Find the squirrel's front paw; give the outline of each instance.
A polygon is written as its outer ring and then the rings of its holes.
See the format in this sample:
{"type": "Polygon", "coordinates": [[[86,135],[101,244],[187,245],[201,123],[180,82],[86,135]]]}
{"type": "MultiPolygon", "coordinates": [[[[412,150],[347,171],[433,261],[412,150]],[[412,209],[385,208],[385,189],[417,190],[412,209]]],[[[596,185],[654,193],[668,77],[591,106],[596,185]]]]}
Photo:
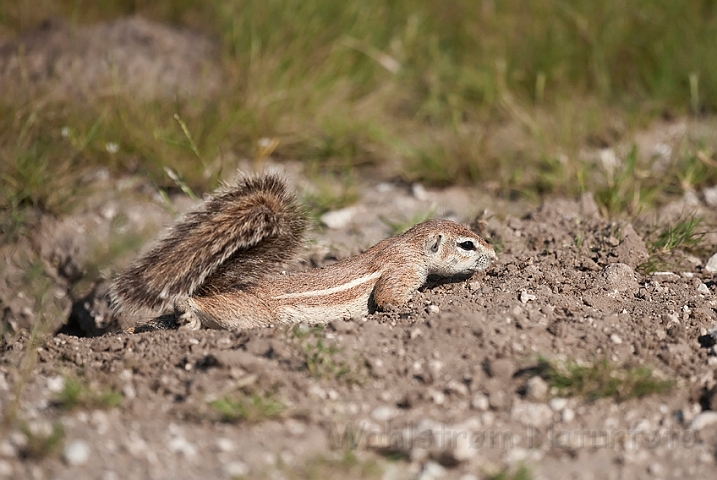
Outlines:
{"type": "Polygon", "coordinates": [[[182,299],[175,302],[174,311],[175,318],[178,325],[178,329],[192,331],[201,329],[201,322],[199,318],[188,303],[187,299],[182,299]]]}

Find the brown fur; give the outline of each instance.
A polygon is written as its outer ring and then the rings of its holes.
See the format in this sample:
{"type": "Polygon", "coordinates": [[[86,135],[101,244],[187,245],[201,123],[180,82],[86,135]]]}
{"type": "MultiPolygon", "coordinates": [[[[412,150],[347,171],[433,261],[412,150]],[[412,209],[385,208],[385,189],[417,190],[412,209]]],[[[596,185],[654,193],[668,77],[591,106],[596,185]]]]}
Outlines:
{"type": "Polygon", "coordinates": [[[233,185],[220,190],[197,210],[189,213],[168,232],[152,249],[122,272],[111,287],[110,296],[114,311],[129,316],[142,316],[152,313],[161,313],[174,306],[177,300],[196,295],[244,288],[255,283],[292,257],[302,240],[306,225],[306,219],[293,194],[288,192],[284,181],[278,174],[260,176],[244,176],[233,185]]]}
{"type": "Polygon", "coordinates": [[[402,234],[382,241],[361,254],[325,268],[295,274],[277,274],[277,267],[292,256],[302,240],[306,224],[305,216],[279,176],[273,175],[244,178],[207,201],[202,208],[187,215],[153,248],[118,277],[112,288],[112,300],[116,311],[132,314],[145,310],[163,311],[173,306],[180,322],[190,328],[204,326],[234,330],[280,323],[310,322],[323,323],[336,318],[349,318],[367,314],[373,308],[383,308],[405,304],[430,275],[448,276],[469,273],[486,268],[495,255],[493,248],[467,228],[448,220],[428,220],[402,234]]]}

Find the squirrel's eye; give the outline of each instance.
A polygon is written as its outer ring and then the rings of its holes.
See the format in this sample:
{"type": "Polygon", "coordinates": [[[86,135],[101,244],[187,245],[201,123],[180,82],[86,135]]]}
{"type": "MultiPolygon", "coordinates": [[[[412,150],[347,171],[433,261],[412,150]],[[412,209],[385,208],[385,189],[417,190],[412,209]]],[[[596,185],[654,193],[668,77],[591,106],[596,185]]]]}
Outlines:
{"type": "Polygon", "coordinates": [[[470,251],[474,251],[476,250],[476,246],[474,242],[472,241],[464,241],[460,243],[459,242],[458,246],[464,250],[470,251]]]}

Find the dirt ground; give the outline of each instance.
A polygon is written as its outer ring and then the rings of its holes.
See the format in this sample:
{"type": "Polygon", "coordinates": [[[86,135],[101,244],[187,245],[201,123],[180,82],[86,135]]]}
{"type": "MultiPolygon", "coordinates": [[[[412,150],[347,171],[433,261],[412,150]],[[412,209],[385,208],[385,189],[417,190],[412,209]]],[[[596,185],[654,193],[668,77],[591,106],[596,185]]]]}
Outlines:
{"type": "MultiPolygon", "coordinates": [[[[629,221],[603,218],[592,196],[547,201],[540,206],[498,200],[469,189],[427,190],[418,185],[359,179],[360,201],[323,219],[327,227],[316,229],[291,270],[317,267],[358,252],[391,233],[391,222],[407,222],[427,212],[468,223],[498,247],[498,259],[487,271],[453,282],[429,282],[406,307],[349,321],[252,330],[239,333],[206,330],[186,332],[173,329],[171,323],[144,327],[131,334],[118,331],[104,297],[109,279],[174,219],[151,184],[139,178],[112,178],[100,170],[82,181],[96,186],[70,216],[59,219],[34,215],[27,233],[0,246],[0,312],[4,334],[0,352],[0,407],[6,420],[0,431],[0,478],[112,479],[129,478],[315,478],[526,479],[712,478],[717,467],[717,280],[706,264],[717,251],[717,210],[706,192],[698,192],[629,221]],[[656,231],[692,214],[703,217],[700,250],[672,256],[652,274],[644,269],[656,231]],[[618,392],[602,399],[558,389],[547,365],[613,365],[618,392]],[[667,389],[631,399],[624,374],[646,366],[667,389]]],[[[289,176],[301,191],[312,188],[299,169],[288,165],[289,176]]],[[[184,195],[170,197],[175,211],[184,212],[193,205],[184,195]]]]}
{"type": "MultiPolygon", "coordinates": [[[[189,478],[199,477],[324,478],[335,476],[401,478],[484,478],[524,466],[533,478],[708,478],[715,468],[717,445],[714,332],[717,319],[717,283],[704,266],[707,259],[686,255],[679,270],[642,275],[636,267],[647,259],[648,249],[633,225],[602,219],[590,194],[577,201],[553,200],[524,214],[494,213],[492,208],[517,209],[458,190],[438,191],[386,183],[364,186],[363,200],[344,213],[346,224],[316,232],[293,269],[324,264],[366,247],[389,232],[378,216],[393,218],[437,206],[437,213],[464,219],[479,212],[475,227],[501,248],[496,264],[467,280],[427,286],[404,309],[322,326],[279,327],[238,333],[145,328],[136,333],[101,333],[110,322],[102,294],[103,282],[83,298],[71,303],[73,271],[82,267],[83,242],[67,240],[67,233],[95,221],[91,236],[100,236],[115,215],[133,219],[132,211],[143,211],[143,222],[172,222],[157,200],[134,183],[135,201],[118,202],[128,191],[101,187],[85,212],[40,229],[39,248],[58,279],[51,289],[65,315],[55,326],[61,332],[40,343],[35,364],[27,351],[31,336],[19,326],[33,314],[7,297],[11,274],[4,270],[3,321],[21,332],[4,338],[0,368],[0,403],[5,411],[16,408],[19,421],[5,427],[0,447],[0,475],[16,478],[189,478]],[[553,361],[607,361],[621,367],[650,366],[658,377],[676,382],[669,391],[621,401],[611,398],[559,397],[539,369],[541,357],[553,361]],[[74,406],[63,397],[71,380],[86,389],[74,406]],[[225,412],[216,400],[240,405],[238,419],[225,412]],[[101,400],[102,392],[116,392],[117,401],[101,400]],[[55,445],[52,441],[53,424],[63,430],[55,445]]],[[[22,245],[5,245],[6,265],[18,264],[22,245]]],[[[664,218],[688,207],[679,201],[658,213],[664,218]]],[[[714,233],[702,241],[715,250],[714,233]]],[[[714,214],[700,204],[692,206],[704,215],[714,214]]]]}

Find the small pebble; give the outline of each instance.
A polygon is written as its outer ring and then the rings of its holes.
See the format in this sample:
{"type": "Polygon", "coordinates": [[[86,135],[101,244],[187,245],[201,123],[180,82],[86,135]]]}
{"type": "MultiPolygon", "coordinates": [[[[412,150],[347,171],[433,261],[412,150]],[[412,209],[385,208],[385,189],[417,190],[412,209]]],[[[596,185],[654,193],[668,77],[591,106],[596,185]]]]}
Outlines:
{"type": "Polygon", "coordinates": [[[168,447],[170,451],[180,454],[186,457],[192,457],[196,455],[197,451],[196,447],[184,438],[184,437],[178,436],[171,439],[168,443],[168,447]]]}
{"type": "Polygon", "coordinates": [[[432,461],[428,461],[424,466],[422,470],[418,476],[417,475],[417,480],[431,480],[435,479],[440,478],[446,475],[446,469],[439,464],[432,461]]]}
{"type": "Polygon", "coordinates": [[[565,409],[568,403],[568,401],[566,398],[556,397],[552,399],[551,399],[549,403],[550,407],[554,410],[553,411],[559,412],[565,409]]]}
{"type": "Polygon", "coordinates": [[[709,288],[705,283],[701,283],[697,288],[697,292],[701,294],[706,295],[711,293],[709,288]]]}
{"type": "Polygon", "coordinates": [[[0,460],[0,477],[8,477],[8,478],[12,476],[14,472],[12,464],[9,462],[4,460],[0,460]]]}
{"type": "Polygon", "coordinates": [[[234,442],[233,442],[229,439],[222,437],[223,438],[219,438],[216,442],[217,449],[222,452],[230,452],[234,450],[235,448],[234,442]]]}
{"type": "Polygon", "coordinates": [[[527,381],[526,388],[526,397],[530,400],[537,402],[543,401],[547,396],[548,390],[548,386],[546,382],[539,376],[534,376],[527,381]]]}
{"type": "Polygon", "coordinates": [[[612,334],[610,337],[610,339],[614,344],[618,345],[622,343],[623,342],[621,338],[621,337],[616,334],[612,334]]]}
{"type": "Polygon", "coordinates": [[[648,471],[650,474],[660,476],[663,472],[663,468],[661,464],[656,462],[655,463],[651,463],[648,467],[648,471]]]}
{"type": "Polygon", "coordinates": [[[530,294],[524,289],[520,291],[519,300],[524,304],[530,301],[533,301],[537,299],[536,295],[530,294]]]}
{"type": "Polygon", "coordinates": [[[568,423],[572,422],[575,418],[575,411],[569,408],[566,408],[562,411],[561,416],[561,420],[566,423],[568,423]]]}
{"type": "Polygon", "coordinates": [[[65,387],[65,381],[64,377],[60,376],[54,376],[56,377],[51,377],[47,379],[47,387],[50,392],[54,393],[58,393],[62,391],[65,387]]]}
{"type": "Polygon", "coordinates": [[[428,194],[425,188],[422,184],[418,183],[413,183],[411,186],[411,191],[413,195],[417,200],[424,201],[428,199],[428,194]]]}
{"type": "Polygon", "coordinates": [[[231,462],[224,464],[222,469],[227,476],[232,477],[240,477],[244,476],[248,474],[250,470],[247,464],[243,462],[239,461],[231,461],[231,462]]]}
{"type": "Polygon", "coordinates": [[[440,308],[438,306],[434,305],[429,305],[427,308],[428,313],[431,314],[436,314],[440,312],[440,308]]]}
{"type": "Polygon", "coordinates": [[[343,209],[328,212],[320,217],[321,222],[330,229],[341,229],[347,227],[351,222],[357,213],[357,209],[354,207],[348,207],[343,209]]]}
{"type": "Polygon", "coordinates": [[[710,257],[706,264],[705,269],[706,270],[711,273],[717,273],[717,253],[716,253],[710,257]]]}
{"type": "Polygon", "coordinates": [[[481,393],[478,393],[472,398],[471,403],[471,407],[476,410],[485,411],[490,407],[489,400],[487,396],[481,393]]]}
{"type": "Polygon", "coordinates": [[[397,412],[393,407],[387,406],[380,406],[376,408],[371,412],[372,419],[373,418],[376,420],[381,422],[390,420],[396,416],[397,412]]]}
{"type": "Polygon", "coordinates": [[[699,431],[706,427],[710,425],[717,424],[717,411],[705,411],[694,417],[690,424],[690,429],[692,430],[699,431]]]}
{"type": "Polygon", "coordinates": [[[74,440],[66,445],[63,451],[63,458],[66,463],[71,466],[75,466],[84,465],[89,460],[90,452],[90,448],[86,441],[80,440],[74,440]]]}
{"type": "Polygon", "coordinates": [[[717,208],[717,185],[712,187],[705,187],[702,191],[704,198],[706,204],[717,208]]]}

